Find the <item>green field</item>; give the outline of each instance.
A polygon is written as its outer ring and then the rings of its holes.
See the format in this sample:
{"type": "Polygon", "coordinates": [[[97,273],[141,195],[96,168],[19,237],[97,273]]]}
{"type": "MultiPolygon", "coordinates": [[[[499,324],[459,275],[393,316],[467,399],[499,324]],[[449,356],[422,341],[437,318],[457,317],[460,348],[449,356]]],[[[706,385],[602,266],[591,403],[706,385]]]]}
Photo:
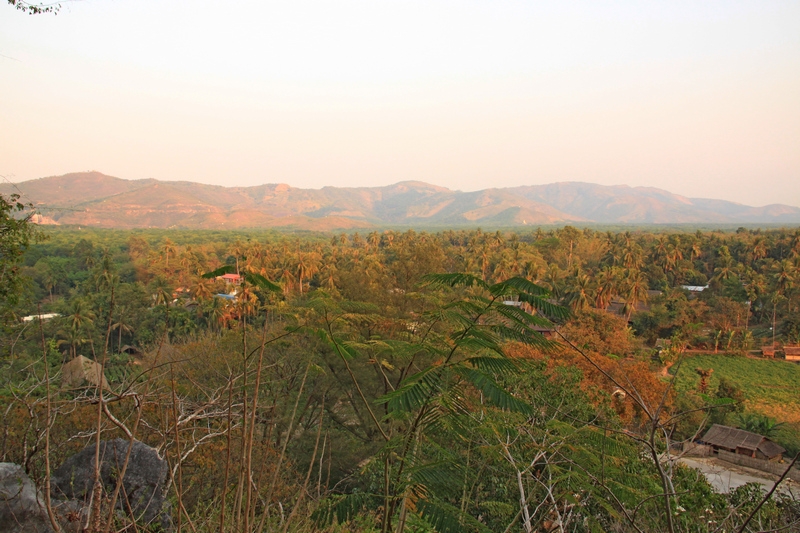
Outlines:
{"type": "Polygon", "coordinates": [[[715,391],[721,378],[725,377],[736,383],[744,391],[746,399],[745,411],[762,414],[786,424],[776,438],[788,447],[794,448],[800,446],[800,365],[780,360],[770,360],[720,354],[710,355],[692,355],[683,362],[675,385],[678,393],[697,389],[699,378],[695,368],[714,369],[709,382],[709,391],[715,391]]]}

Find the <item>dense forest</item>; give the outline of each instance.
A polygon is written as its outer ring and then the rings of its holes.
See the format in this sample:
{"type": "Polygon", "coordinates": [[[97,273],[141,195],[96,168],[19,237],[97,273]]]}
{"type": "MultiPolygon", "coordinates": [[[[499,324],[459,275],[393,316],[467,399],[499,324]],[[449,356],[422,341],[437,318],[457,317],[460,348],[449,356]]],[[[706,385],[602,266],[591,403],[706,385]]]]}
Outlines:
{"type": "MultiPolygon", "coordinates": [[[[2,461],[19,464],[40,488],[48,487],[51,469],[82,449],[113,438],[142,441],[169,462],[166,486],[171,528],[180,531],[414,531],[637,531],[788,531],[800,529],[798,502],[777,492],[766,500],[759,486],[746,485],[727,494],[716,494],[701,473],[678,464],[668,452],[717,422],[767,434],[786,449],[787,465],[800,449],[798,385],[785,391],[783,410],[771,411],[753,395],[752,384],[712,375],[693,361],[723,360],[729,365],[771,363],[775,377],[798,375],[792,362],[759,360],[761,348],[800,343],[800,230],[715,231],[637,230],[611,232],[566,227],[528,231],[378,231],[362,234],[141,230],[123,231],[32,226],[24,217],[25,208],[3,198],[0,264],[2,461]],[[82,356],[100,364],[106,379],[78,386],[65,380],[61,367],[82,356]]],[[[85,525],[88,531],[159,531],[165,523],[132,523],[130,513],[114,513],[118,493],[93,500],[85,525]]]]}

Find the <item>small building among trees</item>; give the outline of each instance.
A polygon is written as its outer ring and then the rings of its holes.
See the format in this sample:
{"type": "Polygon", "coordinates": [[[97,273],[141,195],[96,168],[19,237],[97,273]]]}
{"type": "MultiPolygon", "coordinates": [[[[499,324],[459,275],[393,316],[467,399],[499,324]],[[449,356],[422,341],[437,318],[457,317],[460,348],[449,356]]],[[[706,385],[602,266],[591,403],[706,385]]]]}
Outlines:
{"type": "Polygon", "coordinates": [[[785,345],[783,348],[785,360],[790,361],[800,361],[800,345],[785,345]]]}
{"type": "Polygon", "coordinates": [[[715,423],[701,439],[702,443],[708,445],[716,452],[723,450],[753,458],[771,461],[781,461],[785,449],[762,435],[739,429],[721,425],[715,423]]]}

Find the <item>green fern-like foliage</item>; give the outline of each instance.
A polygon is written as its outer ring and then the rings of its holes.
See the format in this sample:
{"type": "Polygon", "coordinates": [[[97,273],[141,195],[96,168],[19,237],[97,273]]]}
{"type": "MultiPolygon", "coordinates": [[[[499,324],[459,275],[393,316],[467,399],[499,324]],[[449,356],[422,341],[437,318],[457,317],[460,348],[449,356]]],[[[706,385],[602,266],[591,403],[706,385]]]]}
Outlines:
{"type": "Polygon", "coordinates": [[[425,276],[423,289],[436,292],[444,303],[396,329],[404,333],[391,338],[365,337],[364,332],[375,330],[387,321],[374,309],[350,302],[338,302],[322,295],[310,298],[306,307],[319,318],[316,333],[338,357],[361,397],[363,405],[385,438],[385,444],[371,462],[374,482],[369,489],[377,496],[343,496],[332,499],[319,512],[320,521],[347,520],[359,508],[372,507],[377,516],[381,515],[385,527],[421,521],[437,531],[488,531],[487,527],[464,505],[456,505],[453,487],[463,487],[469,475],[462,465],[463,456],[451,450],[452,444],[469,442],[476,428],[476,422],[487,409],[513,418],[514,424],[537,418],[537,411],[509,385],[527,369],[526,363],[507,357],[507,343],[522,343],[546,350],[555,350],[556,346],[542,336],[536,328],[551,325],[550,319],[560,320],[568,316],[568,311],[548,301],[549,291],[522,278],[515,278],[492,285],[470,274],[455,273],[425,276]],[[383,374],[391,390],[372,399],[360,386],[356,366],[365,362],[383,374]],[[399,377],[393,385],[389,376],[399,377]]]}

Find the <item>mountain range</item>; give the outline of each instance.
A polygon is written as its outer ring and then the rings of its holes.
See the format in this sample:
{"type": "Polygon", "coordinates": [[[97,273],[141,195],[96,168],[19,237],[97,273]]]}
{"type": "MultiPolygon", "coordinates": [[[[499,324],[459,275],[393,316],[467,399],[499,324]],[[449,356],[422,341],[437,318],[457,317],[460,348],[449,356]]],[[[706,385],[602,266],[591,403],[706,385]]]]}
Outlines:
{"type": "Polygon", "coordinates": [[[0,184],[1,194],[21,192],[24,200],[36,205],[42,223],[122,228],[185,228],[220,229],[270,227],[289,227],[312,230],[327,230],[394,226],[443,227],[499,227],[579,223],[622,224],[800,224],[800,208],[778,204],[756,207],[721,200],[689,198],[651,187],[609,186],[578,182],[568,182],[506,188],[492,188],[474,192],[461,192],[417,181],[406,181],[379,187],[302,189],[283,184],[266,184],[248,187],[227,187],[183,181],[126,180],[93,171],[36,179],[14,184],[0,184]]]}

